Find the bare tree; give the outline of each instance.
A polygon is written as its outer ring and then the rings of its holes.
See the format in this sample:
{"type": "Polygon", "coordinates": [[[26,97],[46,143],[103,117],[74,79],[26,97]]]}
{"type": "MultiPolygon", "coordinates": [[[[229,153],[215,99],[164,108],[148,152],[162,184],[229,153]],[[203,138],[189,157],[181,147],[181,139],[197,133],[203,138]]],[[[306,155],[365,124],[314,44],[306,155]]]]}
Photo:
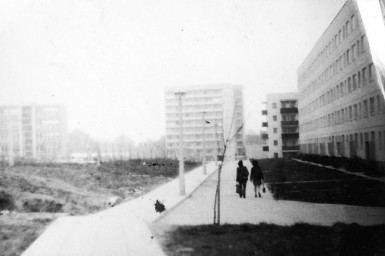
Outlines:
{"type": "MultiPolygon", "coordinates": [[[[223,130],[223,126],[222,125],[222,130],[223,138],[222,136],[223,148],[221,154],[223,158],[218,167],[218,178],[215,195],[214,204],[214,216],[213,221],[214,225],[220,225],[221,210],[220,205],[221,205],[220,200],[220,193],[221,177],[221,173],[223,165],[225,160],[225,156],[229,145],[239,132],[243,129],[244,123],[243,123],[235,130],[234,134],[231,133],[235,117],[235,113],[236,109],[234,108],[232,119],[229,132],[227,136],[227,139],[225,139],[225,135],[223,130]]],[[[218,153],[220,151],[219,148],[219,141],[217,140],[218,153]]]]}

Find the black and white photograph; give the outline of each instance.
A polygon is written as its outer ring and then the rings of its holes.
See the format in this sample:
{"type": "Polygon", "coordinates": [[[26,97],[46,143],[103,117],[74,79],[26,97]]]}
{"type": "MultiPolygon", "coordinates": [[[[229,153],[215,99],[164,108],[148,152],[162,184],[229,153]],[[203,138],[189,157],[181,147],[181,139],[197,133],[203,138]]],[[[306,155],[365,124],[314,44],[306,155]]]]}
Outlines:
{"type": "Polygon", "coordinates": [[[235,256],[239,255],[280,256],[385,256],[385,0],[16,0],[0,0],[0,256],[235,256]]]}

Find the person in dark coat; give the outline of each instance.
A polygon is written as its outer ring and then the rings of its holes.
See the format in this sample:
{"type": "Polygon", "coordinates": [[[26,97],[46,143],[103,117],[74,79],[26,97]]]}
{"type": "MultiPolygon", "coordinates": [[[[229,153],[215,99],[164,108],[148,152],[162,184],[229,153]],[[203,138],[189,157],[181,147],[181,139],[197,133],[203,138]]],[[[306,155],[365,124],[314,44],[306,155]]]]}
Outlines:
{"type": "Polygon", "coordinates": [[[236,180],[239,184],[241,189],[240,192],[239,196],[245,198],[246,196],[246,184],[248,179],[249,173],[247,167],[243,166],[243,163],[241,159],[238,163],[237,173],[236,178],[236,180]]]}
{"type": "Polygon", "coordinates": [[[257,194],[260,198],[261,196],[261,186],[263,183],[264,178],[262,170],[259,165],[257,160],[253,160],[252,163],[253,167],[251,169],[250,177],[250,181],[253,182],[254,186],[255,197],[257,197],[257,194]]]}

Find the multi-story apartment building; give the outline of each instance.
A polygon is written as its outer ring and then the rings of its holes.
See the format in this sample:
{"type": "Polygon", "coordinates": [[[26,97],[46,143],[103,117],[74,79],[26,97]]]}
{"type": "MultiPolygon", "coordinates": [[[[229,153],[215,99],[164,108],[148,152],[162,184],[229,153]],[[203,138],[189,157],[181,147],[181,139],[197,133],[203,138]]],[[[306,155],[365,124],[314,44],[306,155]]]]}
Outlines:
{"type": "Polygon", "coordinates": [[[66,157],[67,118],[66,108],[62,105],[34,105],[0,106],[0,155],[7,158],[11,149],[15,158],[27,158],[41,160],[54,160],[66,157]]]}
{"type": "Polygon", "coordinates": [[[201,159],[205,150],[207,159],[214,160],[218,154],[221,154],[225,143],[228,139],[226,158],[232,158],[245,157],[245,151],[243,133],[244,116],[243,115],[243,87],[239,85],[220,84],[220,85],[206,85],[186,87],[176,87],[168,88],[165,93],[166,111],[166,149],[167,157],[177,158],[179,150],[179,91],[184,93],[180,99],[182,104],[182,115],[183,141],[184,154],[187,159],[201,159]]]}
{"type": "Polygon", "coordinates": [[[300,150],[304,153],[350,157],[359,157],[363,159],[375,160],[381,162],[385,162],[385,109],[384,96],[381,92],[381,88],[378,70],[374,64],[370,47],[360,13],[355,1],[347,1],[317,42],[298,70],[299,112],[300,138],[300,150]]]}
{"type": "Polygon", "coordinates": [[[262,115],[267,115],[267,122],[263,122],[262,126],[267,128],[266,134],[263,134],[263,138],[266,142],[266,146],[264,146],[264,151],[268,151],[267,156],[271,158],[291,157],[297,154],[299,150],[298,106],[297,95],[296,93],[282,93],[278,94],[267,94],[266,109],[262,111],[262,115]]]}

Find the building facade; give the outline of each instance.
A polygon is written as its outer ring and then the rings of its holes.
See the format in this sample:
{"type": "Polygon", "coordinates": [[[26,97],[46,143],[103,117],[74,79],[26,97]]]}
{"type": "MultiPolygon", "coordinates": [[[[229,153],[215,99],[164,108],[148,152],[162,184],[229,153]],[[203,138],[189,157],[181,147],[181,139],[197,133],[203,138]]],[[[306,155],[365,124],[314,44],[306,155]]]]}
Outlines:
{"type": "Polygon", "coordinates": [[[267,152],[262,150],[264,145],[265,147],[265,140],[262,139],[262,134],[249,134],[245,136],[245,140],[246,156],[249,159],[263,159],[268,157],[267,152]]]}
{"type": "Polygon", "coordinates": [[[381,162],[385,162],[385,108],[384,97],[381,91],[381,81],[379,77],[378,70],[373,63],[369,41],[367,39],[359,10],[354,1],[347,1],[317,42],[298,70],[299,112],[300,138],[300,149],[302,153],[350,157],[357,157],[381,162]]]}
{"type": "Polygon", "coordinates": [[[221,154],[224,147],[224,143],[227,141],[226,157],[233,159],[245,156],[245,150],[243,134],[243,126],[244,122],[243,109],[243,87],[239,85],[233,85],[223,84],[215,85],[184,87],[176,87],[168,88],[165,93],[166,115],[166,151],[167,157],[173,158],[177,158],[179,154],[179,98],[178,93],[183,92],[183,96],[180,97],[182,108],[182,119],[184,156],[188,159],[192,159],[201,160],[205,151],[207,160],[215,160],[217,155],[221,154]]]}
{"type": "Polygon", "coordinates": [[[267,115],[267,122],[262,122],[262,127],[266,128],[265,134],[263,134],[263,138],[266,142],[264,149],[267,154],[268,158],[272,158],[291,157],[296,155],[299,150],[299,139],[298,102],[296,93],[282,93],[278,94],[267,94],[266,109],[262,111],[262,115],[267,115]]]}
{"type": "Polygon", "coordinates": [[[15,158],[24,158],[49,161],[66,158],[67,130],[67,115],[66,108],[62,105],[34,105],[0,106],[0,155],[6,159],[11,151],[15,158]]]}

